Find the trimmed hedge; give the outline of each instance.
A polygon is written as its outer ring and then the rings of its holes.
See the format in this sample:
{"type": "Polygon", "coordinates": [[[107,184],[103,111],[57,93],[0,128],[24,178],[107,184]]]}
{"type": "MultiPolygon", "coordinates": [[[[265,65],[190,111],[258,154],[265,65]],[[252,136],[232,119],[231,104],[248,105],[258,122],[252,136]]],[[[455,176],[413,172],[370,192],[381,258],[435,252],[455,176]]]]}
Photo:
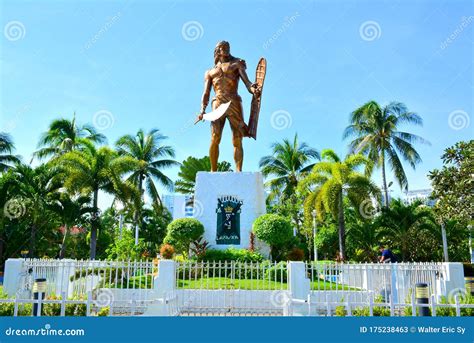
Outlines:
{"type": "Polygon", "coordinates": [[[253,252],[249,250],[245,249],[228,248],[224,250],[212,249],[207,249],[205,253],[198,257],[198,261],[228,261],[251,262],[262,262],[264,258],[261,254],[257,252],[253,252]]]}

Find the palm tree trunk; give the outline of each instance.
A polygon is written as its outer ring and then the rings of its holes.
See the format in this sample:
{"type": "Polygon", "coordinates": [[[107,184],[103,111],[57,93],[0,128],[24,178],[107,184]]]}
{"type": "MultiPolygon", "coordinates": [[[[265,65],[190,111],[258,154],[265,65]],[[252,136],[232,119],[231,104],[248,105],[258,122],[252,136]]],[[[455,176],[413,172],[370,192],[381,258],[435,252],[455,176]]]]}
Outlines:
{"type": "Polygon", "coordinates": [[[345,221],[344,217],[343,198],[343,193],[342,190],[339,197],[338,216],[338,223],[339,245],[339,251],[341,260],[344,261],[345,259],[345,221]]]}
{"type": "Polygon", "coordinates": [[[94,260],[96,256],[97,234],[97,226],[99,218],[98,217],[98,189],[95,189],[93,195],[93,212],[94,210],[93,217],[91,223],[91,228],[90,249],[90,260],[94,260]]]}
{"type": "Polygon", "coordinates": [[[29,257],[32,258],[35,256],[36,240],[36,225],[34,224],[32,224],[30,228],[30,233],[29,252],[29,257]]]}
{"type": "Polygon", "coordinates": [[[381,155],[382,165],[382,179],[383,183],[384,199],[384,205],[385,207],[389,207],[389,203],[388,190],[386,179],[385,160],[385,153],[386,152],[382,151],[382,157],[381,155]]]}
{"type": "Polygon", "coordinates": [[[69,229],[67,225],[67,224],[64,225],[65,229],[65,232],[63,238],[60,252],[59,257],[59,259],[63,259],[65,254],[65,245],[67,238],[69,229]]]}
{"type": "Polygon", "coordinates": [[[140,172],[139,179],[138,189],[140,193],[140,202],[137,207],[134,215],[135,229],[135,244],[138,244],[138,237],[139,223],[141,216],[141,207],[144,201],[144,193],[142,189],[143,185],[143,174],[141,173],[140,172]]]}

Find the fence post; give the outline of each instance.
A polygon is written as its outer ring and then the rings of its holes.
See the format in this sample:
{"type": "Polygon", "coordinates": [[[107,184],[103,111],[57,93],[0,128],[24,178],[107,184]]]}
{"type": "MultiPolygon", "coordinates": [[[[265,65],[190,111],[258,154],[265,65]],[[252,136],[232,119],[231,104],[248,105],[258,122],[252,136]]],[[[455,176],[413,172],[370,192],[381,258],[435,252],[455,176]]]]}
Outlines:
{"type": "Polygon", "coordinates": [[[390,307],[390,315],[392,318],[395,314],[395,307],[394,298],[392,294],[389,295],[390,307]]]}
{"type": "Polygon", "coordinates": [[[63,291],[61,295],[61,309],[60,316],[65,316],[66,301],[67,297],[67,293],[63,291]]]}
{"type": "Polygon", "coordinates": [[[158,275],[154,278],[153,287],[154,292],[153,296],[156,301],[150,303],[145,312],[143,316],[166,316],[170,315],[167,304],[165,300],[169,294],[175,294],[176,290],[176,273],[178,265],[175,261],[171,260],[160,260],[158,263],[158,275]]]}
{"type": "Polygon", "coordinates": [[[461,316],[461,310],[460,312],[461,308],[459,298],[459,294],[456,294],[455,297],[456,314],[457,317],[459,317],[461,316]]]}
{"type": "Polygon", "coordinates": [[[10,296],[14,296],[19,288],[21,279],[20,275],[22,275],[23,266],[25,263],[25,259],[17,258],[10,258],[5,261],[3,287],[3,292],[10,296]]]}
{"type": "MultiPolygon", "coordinates": [[[[307,301],[308,297],[310,293],[310,280],[306,276],[306,266],[304,262],[299,262],[291,261],[287,264],[288,272],[288,286],[290,294],[289,302],[293,299],[298,299],[302,300],[307,301]]],[[[298,308],[296,312],[304,314],[300,312],[304,312],[302,304],[299,303],[297,307],[294,303],[291,311],[295,312],[295,306],[298,308]]]]}
{"type": "Polygon", "coordinates": [[[436,295],[433,294],[431,297],[432,311],[432,316],[436,317],[436,295]]]}
{"type": "Polygon", "coordinates": [[[373,310],[374,300],[374,296],[373,291],[369,291],[369,316],[373,317],[373,310]]]}
{"type": "Polygon", "coordinates": [[[349,292],[347,295],[346,308],[347,312],[347,316],[352,316],[351,301],[351,295],[349,292]]]}
{"type": "Polygon", "coordinates": [[[14,305],[14,314],[13,314],[15,318],[18,314],[18,300],[20,299],[16,298],[13,300],[15,300],[14,305]]]}
{"type": "Polygon", "coordinates": [[[91,307],[92,297],[92,291],[88,291],[87,294],[86,311],[86,316],[90,316],[91,307]]]}

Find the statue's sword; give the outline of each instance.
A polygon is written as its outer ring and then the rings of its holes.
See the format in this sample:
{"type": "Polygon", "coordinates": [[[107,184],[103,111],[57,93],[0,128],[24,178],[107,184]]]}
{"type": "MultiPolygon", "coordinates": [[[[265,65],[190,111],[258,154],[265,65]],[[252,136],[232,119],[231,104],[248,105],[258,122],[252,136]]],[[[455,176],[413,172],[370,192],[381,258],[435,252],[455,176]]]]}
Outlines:
{"type": "MultiPolygon", "coordinates": [[[[210,121],[214,121],[218,119],[223,116],[229,107],[231,103],[231,101],[228,102],[223,104],[222,104],[212,111],[203,115],[203,120],[210,121]]],[[[195,124],[199,122],[201,120],[197,119],[194,123],[195,124]]]]}

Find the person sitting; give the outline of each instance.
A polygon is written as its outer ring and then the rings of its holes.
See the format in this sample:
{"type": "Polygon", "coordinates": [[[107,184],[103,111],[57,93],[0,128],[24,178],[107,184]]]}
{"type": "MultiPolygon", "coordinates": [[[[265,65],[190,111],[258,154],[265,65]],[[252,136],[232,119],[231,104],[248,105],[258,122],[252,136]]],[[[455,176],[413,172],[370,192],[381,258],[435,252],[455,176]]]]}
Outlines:
{"type": "Polygon", "coordinates": [[[380,245],[379,248],[380,253],[381,251],[381,255],[379,258],[379,262],[382,263],[393,263],[397,262],[396,256],[392,253],[392,251],[387,248],[383,245],[380,245]]]}

